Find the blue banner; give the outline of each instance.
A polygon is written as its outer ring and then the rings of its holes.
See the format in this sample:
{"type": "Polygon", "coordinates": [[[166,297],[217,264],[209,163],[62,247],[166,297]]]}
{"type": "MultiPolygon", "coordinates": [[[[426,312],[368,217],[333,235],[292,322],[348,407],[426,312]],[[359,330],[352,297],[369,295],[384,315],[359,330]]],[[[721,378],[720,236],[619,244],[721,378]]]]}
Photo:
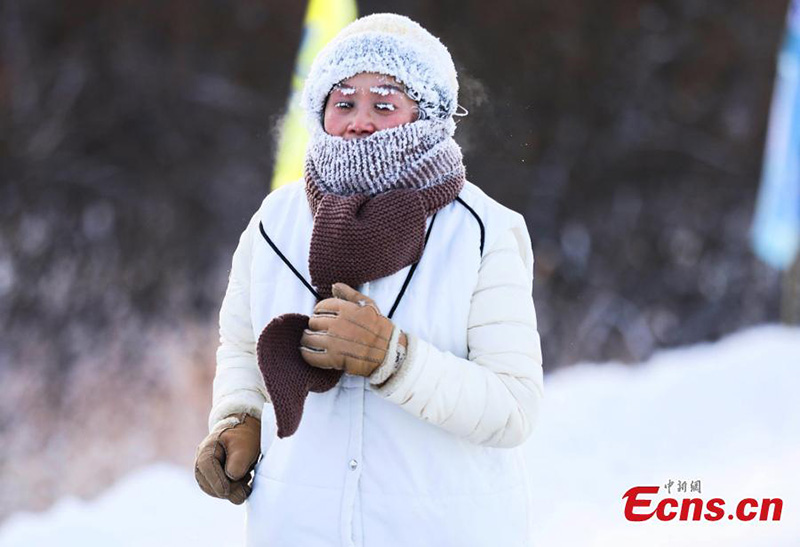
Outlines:
{"type": "Polygon", "coordinates": [[[779,56],[760,186],[751,234],[753,248],[759,258],[777,269],[787,270],[797,257],[800,246],[800,1],[792,0],[789,9],[786,34],[779,56]]]}

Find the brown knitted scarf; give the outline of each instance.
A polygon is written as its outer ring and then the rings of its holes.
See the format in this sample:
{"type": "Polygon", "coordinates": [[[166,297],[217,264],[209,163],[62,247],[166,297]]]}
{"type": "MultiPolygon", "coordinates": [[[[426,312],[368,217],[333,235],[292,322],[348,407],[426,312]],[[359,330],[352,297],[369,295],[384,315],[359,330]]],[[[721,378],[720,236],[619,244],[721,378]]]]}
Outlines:
{"type": "MultiPolygon", "coordinates": [[[[307,159],[305,167],[306,193],[314,220],[309,252],[309,269],[312,284],[322,299],[331,297],[331,285],[336,282],[343,282],[353,287],[388,276],[420,260],[424,249],[427,218],[454,200],[460,192],[465,180],[463,163],[458,162],[459,167],[430,185],[430,179],[423,188],[407,188],[409,178],[403,177],[397,183],[399,187],[373,196],[367,193],[341,195],[325,192],[313,161],[307,159]]],[[[333,388],[339,381],[343,371],[314,368],[305,362],[299,350],[303,330],[308,327],[309,316],[290,312],[274,318],[263,330],[257,344],[258,363],[275,411],[279,438],[293,435],[300,423],[305,399],[309,391],[323,392],[333,388]]],[[[416,180],[425,180],[418,168],[412,172],[416,180]]]]}

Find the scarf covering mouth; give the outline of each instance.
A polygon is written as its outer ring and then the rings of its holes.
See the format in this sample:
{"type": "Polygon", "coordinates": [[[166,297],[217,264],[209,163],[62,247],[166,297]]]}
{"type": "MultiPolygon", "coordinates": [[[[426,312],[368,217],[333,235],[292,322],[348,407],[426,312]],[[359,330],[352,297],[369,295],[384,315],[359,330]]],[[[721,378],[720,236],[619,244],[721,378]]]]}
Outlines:
{"type": "MultiPolygon", "coordinates": [[[[456,199],[464,185],[465,171],[460,148],[453,139],[454,121],[423,120],[376,132],[362,139],[346,140],[313,130],[306,156],[304,173],[306,194],[314,219],[309,251],[309,270],[311,281],[321,299],[331,298],[332,283],[342,282],[354,287],[391,275],[420,260],[424,249],[427,218],[456,199]]],[[[310,391],[321,393],[333,388],[341,378],[343,371],[316,368],[306,363],[299,350],[300,340],[310,318],[306,314],[288,313],[276,317],[263,329],[257,344],[258,363],[274,408],[279,439],[292,435],[299,428],[305,399],[310,391]]]]}
{"type": "Polygon", "coordinates": [[[446,122],[435,120],[422,120],[375,132],[366,137],[348,140],[327,134],[320,128],[313,130],[306,157],[306,178],[310,167],[323,192],[345,196],[362,193],[373,196],[390,190],[403,189],[422,189],[441,184],[443,180],[457,172],[464,173],[463,159],[460,148],[452,138],[456,124],[451,118],[446,122]]]}

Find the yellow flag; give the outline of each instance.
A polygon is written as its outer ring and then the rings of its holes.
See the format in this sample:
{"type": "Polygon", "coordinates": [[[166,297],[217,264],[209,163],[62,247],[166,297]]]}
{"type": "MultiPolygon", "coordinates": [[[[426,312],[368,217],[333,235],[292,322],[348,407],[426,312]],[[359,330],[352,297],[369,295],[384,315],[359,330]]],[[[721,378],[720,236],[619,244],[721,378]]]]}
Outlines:
{"type": "Polygon", "coordinates": [[[303,114],[300,107],[300,100],[303,84],[313,61],[319,51],[345,26],[357,18],[357,9],[356,0],[310,0],[305,15],[303,34],[292,80],[292,86],[287,115],[283,119],[277,151],[271,188],[275,189],[285,184],[300,179],[303,174],[303,161],[308,140],[308,135],[303,123],[303,114]]]}

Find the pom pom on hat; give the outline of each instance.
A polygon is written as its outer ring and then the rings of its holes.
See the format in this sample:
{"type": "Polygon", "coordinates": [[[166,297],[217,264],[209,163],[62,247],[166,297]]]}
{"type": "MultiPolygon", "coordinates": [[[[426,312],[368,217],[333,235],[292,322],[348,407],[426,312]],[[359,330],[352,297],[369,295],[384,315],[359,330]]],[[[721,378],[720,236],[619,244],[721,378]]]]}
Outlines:
{"type": "Polygon", "coordinates": [[[341,30],[337,36],[322,49],[313,62],[304,86],[302,97],[302,105],[311,123],[320,123],[326,98],[334,85],[359,73],[368,72],[390,75],[406,86],[408,95],[417,102],[428,118],[447,120],[456,112],[458,96],[457,74],[449,51],[439,40],[420,25],[407,17],[389,13],[380,13],[359,18],[341,30]]]}

